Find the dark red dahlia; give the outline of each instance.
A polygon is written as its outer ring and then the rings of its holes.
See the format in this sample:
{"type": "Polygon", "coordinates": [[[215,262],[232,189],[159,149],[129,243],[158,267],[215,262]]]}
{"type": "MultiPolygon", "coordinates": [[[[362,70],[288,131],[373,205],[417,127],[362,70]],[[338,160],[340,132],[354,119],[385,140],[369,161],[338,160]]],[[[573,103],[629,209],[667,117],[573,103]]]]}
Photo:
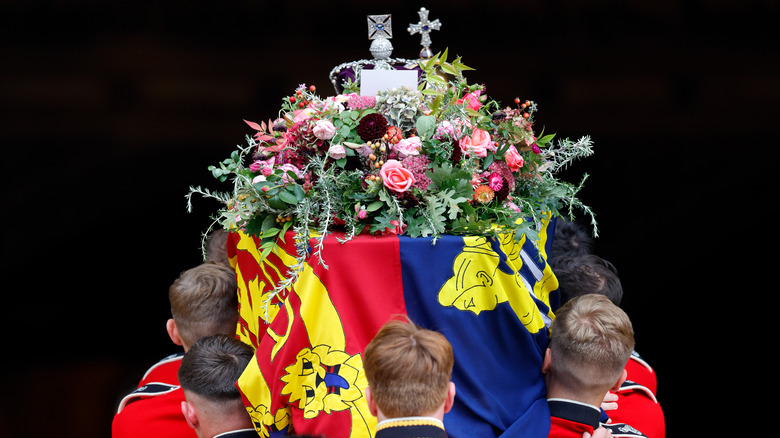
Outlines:
{"type": "Polygon", "coordinates": [[[510,185],[504,177],[500,177],[502,178],[502,184],[500,189],[496,191],[495,192],[495,199],[496,199],[500,202],[506,200],[509,194],[510,190],[510,185]]]}
{"type": "Polygon", "coordinates": [[[380,113],[371,113],[362,118],[357,127],[357,133],[363,141],[370,141],[378,139],[384,136],[387,131],[388,123],[386,119],[380,113]]]}
{"type": "Polygon", "coordinates": [[[453,146],[452,153],[450,158],[453,165],[457,165],[461,161],[462,155],[462,151],[460,147],[459,142],[457,139],[455,142],[454,140],[453,146]]]}

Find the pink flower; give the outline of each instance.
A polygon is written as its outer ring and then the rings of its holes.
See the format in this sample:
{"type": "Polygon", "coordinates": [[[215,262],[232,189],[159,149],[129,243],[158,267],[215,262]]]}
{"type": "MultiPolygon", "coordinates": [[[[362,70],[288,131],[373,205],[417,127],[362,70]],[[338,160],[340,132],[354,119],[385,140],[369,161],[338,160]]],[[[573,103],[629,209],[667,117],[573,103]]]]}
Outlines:
{"type": "Polygon", "coordinates": [[[308,120],[315,112],[314,108],[308,107],[303,109],[293,111],[293,123],[299,123],[308,120]]]}
{"type": "Polygon", "coordinates": [[[287,163],[278,167],[282,172],[282,179],[284,183],[288,183],[292,182],[288,173],[291,171],[295,174],[297,178],[302,178],[302,175],[299,169],[292,164],[287,163]]]}
{"type": "Polygon", "coordinates": [[[410,171],[404,168],[400,162],[396,160],[389,160],[380,168],[380,175],[385,186],[390,190],[397,192],[405,192],[413,185],[415,181],[414,177],[410,171]]]}
{"type": "Polygon", "coordinates": [[[257,171],[262,171],[265,176],[268,176],[274,165],[276,157],[273,156],[267,160],[256,160],[250,165],[249,169],[254,173],[259,172],[257,171]]]}
{"type": "Polygon", "coordinates": [[[456,129],[450,121],[444,120],[438,125],[436,129],[436,133],[434,134],[434,138],[441,139],[447,136],[455,138],[460,136],[459,129],[456,133],[456,129]]]}
{"type": "Polygon", "coordinates": [[[392,220],[391,219],[390,224],[394,225],[394,229],[387,228],[381,233],[384,235],[398,235],[402,234],[405,230],[406,226],[406,224],[401,225],[397,220],[392,220]]]}
{"type": "Polygon", "coordinates": [[[363,209],[360,209],[357,215],[358,219],[362,220],[366,218],[367,216],[367,211],[363,209]]]}
{"type": "Polygon", "coordinates": [[[506,162],[510,169],[514,172],[519,170],[523,166],[524,162],[523,156],[519,154],[514,146],[510,146],[509,150],[505,154],[504,158],[506,162]]]}
{"type": "Polygon", "coordinates": [[[494,172],[489,175],[488,180],[488,185],[492,190],[497,191],[501,189],[503,185],[503,180],[502,176],[497,173],[494,172]]]}
{"type": "Polygon", "coordinates": [[[328,155],[333,159],[338,160],[346,157],[346,151],[345,147],[341,144],[334,144],[329,147],[328,151],[328,155]]]}
{"type": "Polygon", "coordinates": [[[347,104],[350,109],[355,110],[363,110],[373,108],[376,104],[376,98],[373,96],[368,96],[352,95],[349,100],[347,104]]]}
{"type": "Polygon", "coordinates": [[[486,157],[488,149],[492,148],[492,144],[489,133],[481,129],[475,128],[470,137],[466,136],[460,140],[460,147],[463,152],[467,154],[473,154],[479,157],[486,157]]]}
{"type": "Polygon", "coordinates": [[[415,136],[413,137],[403,139],[397,143],[393,148],[398,152],[399,158],[403,159],[409,156],[414,155],[418,155],[421,147],[421,141],[420,137],[415,136]]]}
{"type": "Polygon", "coordinates": [[[482,91],[478,90],[473,92],[468,93],[458,100],[456,104],[466,104],[466,106],[474,110],[474,111],[478,111],[481,106],[480,97],[481,92],[482,91]]]}
{"type": "Polygon", "coordinates": [[[328,140],[332,139],[336,132],[336,128],[331,121],[326,119],[322,119],[315,122],[315,124],[312,130],[315,137],[322,140],[328,140]]]}
{"type": "Polygon", "coordinates": [[[519,213],[522,212],[521,210],[516,204],[511,201],[506,201],[505,204],[507,207],[519,213]]]}

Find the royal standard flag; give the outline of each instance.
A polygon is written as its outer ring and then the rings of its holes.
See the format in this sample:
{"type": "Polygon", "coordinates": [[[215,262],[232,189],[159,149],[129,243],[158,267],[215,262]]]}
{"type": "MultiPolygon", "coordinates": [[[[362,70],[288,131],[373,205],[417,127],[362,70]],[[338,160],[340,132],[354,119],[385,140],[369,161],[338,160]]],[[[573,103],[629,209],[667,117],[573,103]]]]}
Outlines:
{"type": "Polygon", "coordinates": [[[239,279],[240,318],[237,336],[256,348],[255,359],[236,382],[257,431],[265,438],[294,433],[350,438],[373,437],[377,420],[369,413],[364,394],[367,384],[362,366],[362,350],[387,320],[406,314],[419,325],[443,333],[453,345],[455,357],[453,377],[457,390],[455,407],[443,418],[449,437],[546,437],[550,426],[541,365],[557,298],[557,281],[545,259],[553,223],[541,229],[539,245],[507,234],[497,237],[443,236],[438,239],[360,235],[346,242],[336,233],[326,236],[320,254],[312,255],[300,266],[295,281],[276,294],[273,288],[291,274],[291,267],[298,263],[291,233],[264,260],[260,258],[258,238],[239,233],[230,234],[229,253],[239,279]]]}

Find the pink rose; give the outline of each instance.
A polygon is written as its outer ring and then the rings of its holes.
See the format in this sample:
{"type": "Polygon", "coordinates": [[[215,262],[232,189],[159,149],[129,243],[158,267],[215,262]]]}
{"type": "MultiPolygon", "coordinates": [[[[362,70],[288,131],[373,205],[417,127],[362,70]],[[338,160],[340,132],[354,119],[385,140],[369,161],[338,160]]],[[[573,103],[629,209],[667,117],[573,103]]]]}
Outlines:
{"type": "Polygon", "coordinates": [[[273,156],[267,160],[255,160],[249,167],[250,171],[255,172],[262,171],[265,176],[269,176],[269,173],[266,173],[266,169],[272,170],[275,162],[275,157],[273,156]]]}
{"type": "Polygon", "coordinates": [[[332,139],[336,132],[336,128],[330,120],[323,119],[316,122],[312,130],[315,137],[322,140],[328,140],[332,139]]]}
{"type": "Polygon", "coordinates": [[[404,233],[406,226],[406,224],[401,224],[396,220],[392,220],[391,219],[390,224],[394,226],[394,228],[385,228],[385,230],[380,234],[385,235],[399,235],[404,233]]]}
{"type": "Polygon", "coordinates": [[[393,191],[400,192],[405,192],[414,184],[415,180],[414,176],[409,170],[405,169],[399,161],[395,160],[389,160],[380,168],[380,175],[384,183],[385,187],[393,191]]]}
{"type": "Polygon", "coordinates": [[[332,159],[338,160],[346,157],[346,151],[345,147],[341,144],[334,144],[329,147],[328,154],[332,159]]]}
{"type": "Polygon", "coordinates": [[[466,104],[466,106],[474,110],[474,111],[478,111],[481,106],[480,95],[482,91],[478,90],[473,92],[468,93],[458,100],[456,104],[466,104]]]}
{"type": "Polygon", "coordinates": [[[396,144],[394,148],[398,153],[401,159],[405,158],[411,155],[418,155],[421,147],[421,141],[420,137],[415,136],[413,137],[403,139],[396,144]]]}
{"type": "Polygon", "coordinates": [[[297,167],[292,164],[287,163],[278,167],[282,172],[282,179],[284,183],[289,183],[293,182],[289,176],[288,172],[293,172],[297,178],[302,178],[301,171],[297,167]]]}
{"type": "Polygon", "coordinates": [[[524,162],[523,156],[519,154],[514,146],[510,146],[509,150],[505,154],[504,158],[511,171],[515,172],[519,170],[523,166],[524,162]]]}
{"type": "Polygon", "coordinates": [[[475,128],[470,137],[463,137],[460,141],[460,147],[463,152],[467,154],[473,154],[479,157],[486,157],[488,149],[492,148],[492,144],[489,133],[481,129],[475,128]]]}

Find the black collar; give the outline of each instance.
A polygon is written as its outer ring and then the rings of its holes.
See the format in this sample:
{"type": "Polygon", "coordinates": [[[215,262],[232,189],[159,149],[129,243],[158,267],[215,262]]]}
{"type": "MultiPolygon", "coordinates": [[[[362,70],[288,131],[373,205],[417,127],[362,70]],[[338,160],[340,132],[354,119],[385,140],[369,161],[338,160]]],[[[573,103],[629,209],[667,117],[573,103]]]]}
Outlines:
{"type": "Polygon", "coordinates": [[[600,424],[601,413],[598,408],[588,405],[571,401],[559,399],[550,399],[548,405],[550,410],[551,416],[592,426],[595,430],[600,424]]]}
{"type": "Polygon", "coordinates": [[[424,417],[406,417],[408,418],[383,422],[378,425],[375,436],[377,438],[406,438],[410,437],[421,438],[447,438],[447,434],[441,424],[434,421],[429,420],[424,417]]]}

